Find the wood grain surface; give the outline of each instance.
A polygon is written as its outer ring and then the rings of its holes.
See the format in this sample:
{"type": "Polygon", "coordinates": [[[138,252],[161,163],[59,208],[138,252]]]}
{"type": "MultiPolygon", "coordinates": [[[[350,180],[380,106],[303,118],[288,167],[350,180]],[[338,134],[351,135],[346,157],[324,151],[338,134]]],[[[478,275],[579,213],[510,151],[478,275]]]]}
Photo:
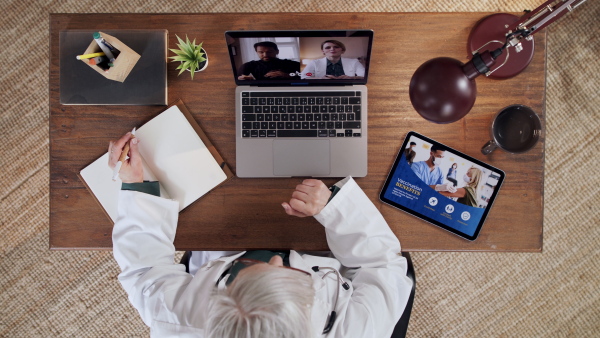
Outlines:
{"type": "MultiPolygon", "coordinates": [[[[538,252],[542,250],[545,123],[546,31],[535,34],[536,51],[532,62],[522,74],[508,80],[477,79],[478,95],[474,107],[466,117],[452,124],[440,125],[428,122],[417,114],[410,103],[408,89],[412,74],[422,63],[434,57],[446,56],[467,62],[466,42],[470,30],[486,13],[287,13],[238,14],[50,14],[50,249],[111,249],[112,224],[77,177],[77,172],[106,152],[109,141],[146,122],[166,108],[159,106],[69,106],[59,104],[59,61],[58,35],[61,30],[80,29],[168,29],[170,49],[176,44],[175,34],[203,41],[210,60],[208,68],[191,79],[187,73],[177,77],[176,63],[168,66],[168,102],[182,100],[235,173],[235,116],[234,97],[235,85],[224,37],[226,30],[363,29],[373,29],[374,39],[368,87],[369,164],[367,177],[355,179],[379,209],[401,242],[403,251],[515,251],[538,252]],[[406,134],[411,129],[505,171],[506,180],[477,240],[470,242],[380,202],[377,196],[406,134]],[[543,129],[540,141],[529,153],[516,155],[497,150],[486,158],[479,150],[488,139],[491,120],[497,111],[511,104],[528,105],[541,116],[543,129]]],[[[181,212],[175,242],[177,250],[295,249],[300,250],[325,250],[327,246],[324,230],[312,217],[303,219],[287,216],[281,206],[302,179],[242,179],[234,177],[181,212]]],[[[337,179],[325,179],[327,186],[335,183],[337,179]]]]}

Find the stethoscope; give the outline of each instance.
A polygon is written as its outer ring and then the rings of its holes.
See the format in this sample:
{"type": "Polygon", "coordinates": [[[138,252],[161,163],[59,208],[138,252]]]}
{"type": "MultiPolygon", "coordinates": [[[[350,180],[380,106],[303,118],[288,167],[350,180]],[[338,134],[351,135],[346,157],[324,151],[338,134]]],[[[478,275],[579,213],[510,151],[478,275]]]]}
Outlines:
{"type": "Polygon", "coordinates": [[[350,287],[348,283],[343,280],[340,276],[339,272],[335,269],[330,267],[325,267],[313,266],[312,269],[314,272],[318,272],[320,270],[331,270],[324,274],[321,278],[324,279],[328,274],[332,273],[332,272],[336,274],[338,280],[336,293],[334,305],[332,310],[329,316],[325,327],[322,334],[327,334],[332,328],[336,318],[336,311],[339,294],[340,283],[345,290],[349,290],[350,287]]]}

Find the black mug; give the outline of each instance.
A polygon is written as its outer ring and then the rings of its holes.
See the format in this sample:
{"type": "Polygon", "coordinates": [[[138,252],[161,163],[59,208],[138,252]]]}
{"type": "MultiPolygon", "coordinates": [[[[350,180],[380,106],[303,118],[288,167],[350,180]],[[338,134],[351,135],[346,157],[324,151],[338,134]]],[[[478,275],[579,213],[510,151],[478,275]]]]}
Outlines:
{"type": "Polygon", "coordinates": [[[491,136],[492,140],[489,141],[482,147],[481,152],[486,156],[498,147],[510,153],[523,153],[533,148],[539,139],[541,132],[541,122],[539,116],[529,107],[522,105],[512,105],[504,108],[496,114],[493,120],[491,128],[491,136]]]}

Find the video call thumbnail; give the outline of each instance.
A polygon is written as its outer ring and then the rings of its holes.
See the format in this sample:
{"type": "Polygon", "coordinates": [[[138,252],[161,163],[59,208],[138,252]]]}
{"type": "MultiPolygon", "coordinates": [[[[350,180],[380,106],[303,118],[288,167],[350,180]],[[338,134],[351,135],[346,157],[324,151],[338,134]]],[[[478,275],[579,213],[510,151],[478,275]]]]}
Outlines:
{"type": "Polygon", "coordinates": [[[364,79],[368,60],[369,37],[362,36],[354,37],[274,37],[236,38],[229,45],[235,65],[237,79],[241,81],[297,80],[359,80],[364,79]]]}

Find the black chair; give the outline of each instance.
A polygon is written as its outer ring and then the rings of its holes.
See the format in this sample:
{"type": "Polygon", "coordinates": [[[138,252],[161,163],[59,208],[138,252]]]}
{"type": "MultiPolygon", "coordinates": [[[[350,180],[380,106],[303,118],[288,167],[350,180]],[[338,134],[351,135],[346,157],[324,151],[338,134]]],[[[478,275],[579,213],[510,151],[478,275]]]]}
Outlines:
{"type": "Polygon", "coordinates": [[[192,252],[190,251],[185,251],[180,261],[180,265],[181,264],[185,265],[186,271],[188,274],[189,272],[189,262],[191,255],[192,252]]]}
{"type": "MultiPolygon", "coordinates": [[[[407,305],[400,319],[397,323],[392,334],[391,338],[404,338],[406,335],[408,327],[414,299],[416,287],[416,279],[413,265],[412,260],[409,253],[407,252],[403,253],[403,255],[406,258],[408,266],[407,275],[413,282],[412,288],[407,305]]],[[[180,264],[184,264],[186,267],[186,272],[190,273],[189,272],[189,260],[191,256],[191,251],[186,251],[182,257],[180,264]]]]}
{"type": "Polygon", "coordinates": [[[414,300],[416,287],[416,279],[413,265],[411,257],[408,252],[404,252],[403,255],[406,258],[408,266],[407,275],[413,282],[413,286],[405,309],[400,319],[397,323],[391,336],[391,338],[404,338],[406,335],[408,327],[414,300]]]}

